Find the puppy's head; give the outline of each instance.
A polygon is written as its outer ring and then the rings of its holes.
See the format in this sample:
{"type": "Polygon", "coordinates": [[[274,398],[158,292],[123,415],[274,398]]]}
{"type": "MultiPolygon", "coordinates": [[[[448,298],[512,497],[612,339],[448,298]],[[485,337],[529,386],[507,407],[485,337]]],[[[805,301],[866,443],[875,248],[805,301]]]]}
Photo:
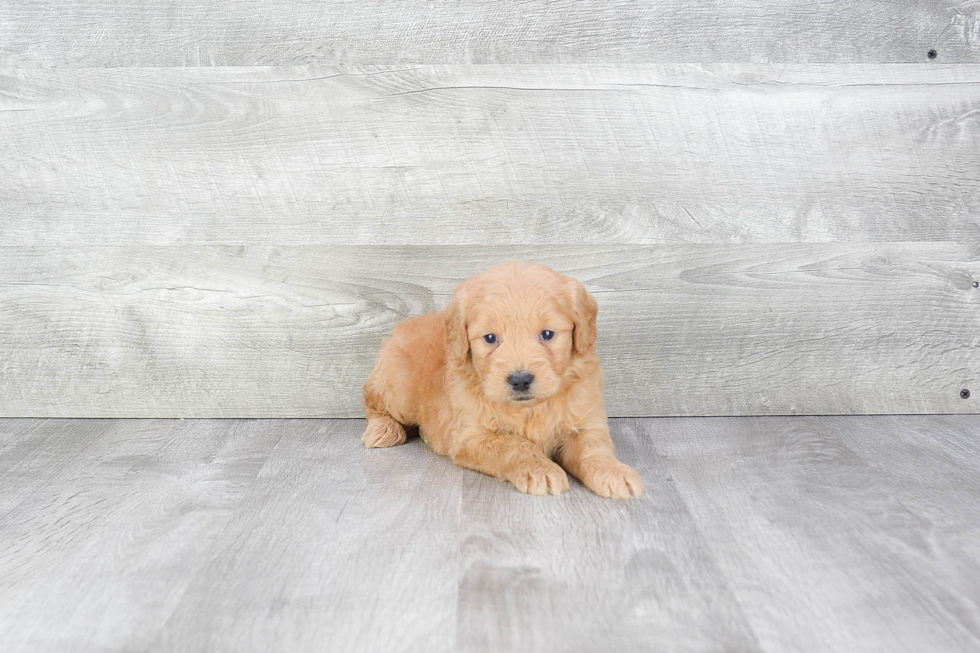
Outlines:
{"type": "Polygon", "coordinates": [[[593,352],[596,338],[597,303],[580,282],[541,265],[524,262],[511,262],[497,266],[464,282],[457,287],[446,315],[446,344],[449,365],[458,368],[469,367],[479,381],[483,394],[492,401],[522,406],[531,406],[546,400],[561,391],[574,375],[570,373],[576,360],[593,352]]]}

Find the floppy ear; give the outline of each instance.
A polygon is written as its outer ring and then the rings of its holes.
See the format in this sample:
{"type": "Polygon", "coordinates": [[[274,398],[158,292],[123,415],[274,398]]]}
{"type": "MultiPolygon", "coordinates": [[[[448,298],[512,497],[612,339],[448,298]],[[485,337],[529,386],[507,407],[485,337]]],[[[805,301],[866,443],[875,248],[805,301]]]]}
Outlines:
{"type": "Polygon", "coordinates": [[[583,355],[594,349],[597,335],[597,329],[596,325],[598,310],[598,304],[591,294],[587,292],[583,284],[577,280],[569,278],[569,286],[571,297],[571,315],[573,322],[573,348],[576,354],[583,355]]]}
{"type": "Polygon", "coordinates": [[[445,341],[446,352],[449,365],[455,367],[461,367],[466,364],[469,356],[469,344],[466,320],[465,294],[464,283],[457,286],[450,304],[445,313],[445,330],[446,334],[445,341]]]}

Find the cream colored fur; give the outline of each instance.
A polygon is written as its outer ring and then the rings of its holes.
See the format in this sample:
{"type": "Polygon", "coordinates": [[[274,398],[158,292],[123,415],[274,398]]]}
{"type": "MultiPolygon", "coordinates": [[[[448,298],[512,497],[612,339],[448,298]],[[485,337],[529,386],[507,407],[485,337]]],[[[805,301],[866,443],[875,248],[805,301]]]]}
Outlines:
{"type": "Polygon", "coordinates": [[[609,432],[603,398],[603,375],[595,349],[597,304],[581,283],[539,264],[510,261],[460,283],[447,310],[400,322],[383,344],[374,369],[363,389],[368,423],[362,438],[367,448],[395,446],[407,441],[406,427],[418,426],[421,437],[435,452],[449,457],[457,464],[510,482],[520,491],[537,495],[557,494],[570,488],[566,470],[602,497],[628,498],[642,495],[644,485],[635,470],[617,460],[609,432]],[[508,381],[510,374],[523,371],[535,377],[526,395],[518,395],[508,381]],[[545,330],[554,334],[549,340],[542,337],[545,330]],[[497,341],[489,344],[485,337],[492,334],[497,341]]]}

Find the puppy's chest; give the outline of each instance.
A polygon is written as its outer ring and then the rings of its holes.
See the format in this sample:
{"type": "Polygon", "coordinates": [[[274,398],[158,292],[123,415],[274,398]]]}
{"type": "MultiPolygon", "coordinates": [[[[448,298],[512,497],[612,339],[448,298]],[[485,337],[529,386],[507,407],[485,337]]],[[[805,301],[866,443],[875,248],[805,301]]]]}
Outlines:
{"type": "Polygon", "coordinates": [[[550,410],[541,407],[525,411],[519,414],[510,416],[503,425],[507,430],[524,437],[535,442],[547,445],[571,430],[562,411],[550,410]]]}

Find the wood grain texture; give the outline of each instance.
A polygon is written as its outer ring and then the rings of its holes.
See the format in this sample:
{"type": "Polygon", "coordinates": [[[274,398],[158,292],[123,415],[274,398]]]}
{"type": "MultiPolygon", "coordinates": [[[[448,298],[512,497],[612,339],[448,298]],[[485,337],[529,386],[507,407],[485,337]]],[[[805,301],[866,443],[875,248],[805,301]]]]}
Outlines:
{"type": "Polygon", "coordinates": [[[595,65],[380,66],[363,68],[309,67],[204,69],[16,70],[0,78],[0,242],[6,245],[282,245],[585,244],[945,241],[980,242],[980,66],[878,65],[595,65]]]}
{"type": "Polygon", "coordinates": [[[136,1],[37,0],[0,2],[0,64],[27,66],[172,66],[273,65],[306,63],[382,64],[403,63],[523,63],[712,61],[763,62],[925,62],[928,49],[938,49],[940,60],[974,62],[980,58],[980,34],[977,3],[967,0],[939,0],[932,2],[869,0],[865,1],[743,0],[722,3],[673,0],[645,3],[616,0],[605,2],[518,0],[461,4],[450,0],[401,2],[396,7],[381,0],[334,0],[319,2],[255,0],[244,5],[205,0],[189,3],[136,1]]]}
{"type": "MultiPolygon", "coordinates": [[[[926,650],[933,651],[973,651],[980,647],[980,609],[977,602],[980,561],[976,544],[975,502],[979,490],[976,452],[956,455],[953,465],[967,474],[931,478],[928,473],[936,458],[952,458],[937,441],[921,437],[914,431],[933,430],[940,438],[949,430],[945,419],[937,430],[935,418],[889,418],[885,419],[803,418],[664,420],[629,424],[650,434],[658,452],[734,592],[763,649],[774,651],[926,650]],[[910,475],[907,468],[925,461],[927,466],[910,475]],[[859,442],[868,453],[863,456],[849,446],[859,442]],[[890,466],[895,459],[904,461],[898,470],[890,466]],[[971,503],[958,500],[972,494],[971,503]]],[[[977,433],[975,422],[952,422],[977,433]]]]}
{"type": "Polygon", "coordinates": [[[246,651],[273,648],[286,651],[341,651],[446,652],[454,650],[462,471],[416,442],[392,456],[365,450],[359,440],[365,422],[359,421],[285,422],[294,426],[290,435],[273,451],[243,503],[235,523],[224,530],[209,555],[207,568],[192,580],[179,605],[147,650],[154,651],[246,651]]]}
{"type": "Polygon", "coordinates": [[[573,478],[571,493],[546,502],[515,492],[498,480],[475,474],[464,474],[458,608],[459,650],[490,653],[528,651],[552,652],[605,650],[610,651],[761,651],[759,644],[682,500],[642,428],[624,431],[615,421],[612,425],[618,455],[640,473],[647,488],[642,499],[633,501],[613,501],[594,496],[573,478]]]}
{"type": "Polygon", "coordinates": [[[7,515],[31,497],[26,489],[29,485],[28,481],[42,485],[68,468],[76,458],[85,455],[88,448],[111,436],[111,423],[97,420],[80,421],[73,426],[73,432],[77,434],[78,445],[66,449],[63,440],[65,431],[63,422],[48,420],[4,420],[0,435],[0,479],[9,479],[9,485],[0,485],[0,515],[7,515]]]}
{"type": "Polygon", "coordinates": [[[529,257],[582,280],[599,301],[599,350],[606,374],[606,400],[611,415],[818,414],[977,412],[980,381],[980,293],[971,284],[980,277],[980,252],[975,244],[939,243],[494,247],[148,247],[0,248],[0,414],[7,416],[351,417],[363,415],[360,390],[382,340],[398,320],[445,307],[456,284],[495,262],[529,257]],[[960,399],[963,387],[974,390],[971,399],[960,399]]]}
{"type": "Polygon", "coordinates": [[[980,559],[977,496],[980,491],[980,418],[973,416],[614,419],[610,426],[621,457],[642,473],[649,492],[629,502],[599,499],[575,480],[568,494],[545,498],[520,495],[510,485],[460,468],[431,452],[417,439],[391,450],[365,450],[358,441],[364,420],[0,420],[0,497],[22,496],[23,501],[0,504],[0,648],[6,653],[150,651],[497,651],[833,651],[975,651],[980,645],[980,559]]]}
{"type": "MultiPolygon", "coordinates": [[[[0,516],[0,644],[3,651],[72,650],[145,650],[176,608],[193,580],[209,562],[207,554],[228,524],[276,442],[284,434],[285,422],[186,422],[98,421],[45,421],[38,430],[53,434],[53,438],[27,437],[21,444],[23,462],[0,476],[0,496],[18,495],[24,497],[16,506],[3,506],[0,516]]],[[[4,419],[0,430],[12,430],[24,422],[4,419]]]]}
{"type": "MultiPolygon", "coordinates": [[[[925,420],[906,420],[898,415],[869,422],[867,428],[838,430],[841,442],[864,459],[893,484],[891,496],[916,514],[920,531],[912,542],[938,559],[957,559],[966,563],[954,574],[937,574],[935,582],[969,598],[974,607],[980,604],[980,538],[980,473],[970,462],[980,458],[980,440],[976,424],[949,416],[938,416],[925,420]]],[[[954,601],[947,604],[954,617],[961,621],[961,627],[980,640],[980,622],[969,609],[954,601]]]]}

